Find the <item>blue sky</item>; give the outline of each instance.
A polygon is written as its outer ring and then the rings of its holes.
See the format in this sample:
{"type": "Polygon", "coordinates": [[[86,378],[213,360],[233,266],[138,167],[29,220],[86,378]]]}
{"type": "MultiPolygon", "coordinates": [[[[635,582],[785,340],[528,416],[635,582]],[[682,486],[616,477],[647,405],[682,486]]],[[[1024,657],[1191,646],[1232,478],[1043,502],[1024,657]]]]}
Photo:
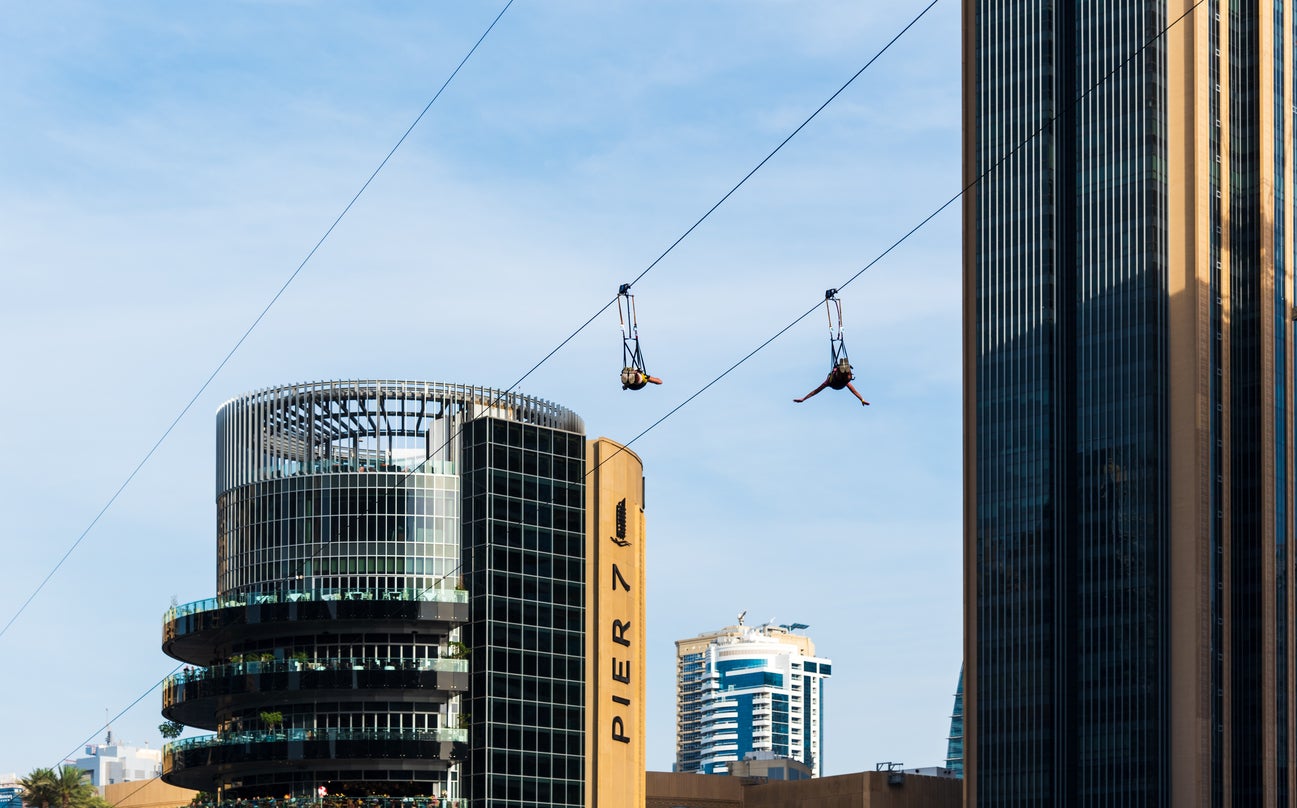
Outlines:
{"type": "MultiPolygon", "coordinates": [[[[657,0],[650,2],[517,1],[346,218],[108,512],[0,641],[0,773],[56,764],[176,665],[159,650],[163,611],[215,593],[214,411],[237,393],[296,381],[406,377],[507,387],[638,274],[927,4],[826,0],[657,0]]],[[[10,619],[212,372],[502,7],[501,2],[71,2],[7,3],[0,44],[0,323],[7,391],[0,398],[0,507],[4,513],[0,625],[10,619]]],[[[961,655],[959,220],[955,205],[843,291],[847,343],[868,408],[832,391],[794,405],[828,371],[825,317],[811,316],[634,445],[646,464],[649,537],[648,768],[669,771],[674,755],[674,640],[725,626],[746,609],[749,622],[802,622],[835,669],[826,694],[825,772],[856,772],[888,759],[917,767],[941,762],[961,655]]],[[[618,323],[611,309],[518,387],[578,411],[591,434],[627,441],[821,299],[959,190],[959,3],[944,0],[635,287],[647,367],[667,383],[635,394],[621,391],[618,323]]],[[[113,724],[118,739],[159,746],[157,690],[113,724]]]]}

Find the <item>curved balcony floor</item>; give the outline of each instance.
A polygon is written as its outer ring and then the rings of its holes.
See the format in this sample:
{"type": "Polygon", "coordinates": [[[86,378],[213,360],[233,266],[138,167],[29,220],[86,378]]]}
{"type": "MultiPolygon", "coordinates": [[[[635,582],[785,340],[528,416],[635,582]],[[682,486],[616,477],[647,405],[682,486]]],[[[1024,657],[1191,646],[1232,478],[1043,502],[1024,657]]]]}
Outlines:
{"type": "Polygon", "coordinates": [[[468,665],[466,660],[432,659],[418,661],[377,659],[361,660],[332,660],[231,663],[172,675],[164,681],[162,714],[170,720],[209,730],[217,730],[220,713],[235,709],[254,709],[264,706],[323,700],[377,701],[410,700],[436,704],[468,689],[468,665]]]}
{"type": "Polygon", "coordinates": [[[176,786],[210,792],[217,786],[234,785],[234,780],[255,780],[263,784],[301,781],[304,773],[321,780],[343,779],[385,781],[433,780],[455,762],[452,758],[454,747],[467,741],[467,730],[444,729],[428,731],[409,731],[293,730],[194,737],[164,746],[162,780],[176,786]],[[415,777],[420,771],[431,777],[415,777]]]}
{"type": "Polygon", "coordinates": [[[195,665],[206,666],[217,661],[217,650],[235,643],[260,639],[346,631],[352,623],[368,632],[413,632],[445,633],[468,621],[467,593],[459,590],[433,590],[419,593],[399,591],[388,592],[360,591],[317,596],[310,593],[291,593],[282,599],[275,595],[219,600],[214,598],[170,609],[164,619],[162,649],[170,657],[195,665]]]}

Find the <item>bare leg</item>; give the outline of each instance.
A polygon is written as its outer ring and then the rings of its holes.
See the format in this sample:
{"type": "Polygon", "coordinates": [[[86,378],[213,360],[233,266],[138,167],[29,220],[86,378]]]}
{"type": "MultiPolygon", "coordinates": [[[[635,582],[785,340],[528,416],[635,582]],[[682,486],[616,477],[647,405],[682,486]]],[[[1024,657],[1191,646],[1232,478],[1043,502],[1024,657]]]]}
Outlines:
{"type": "Polygon", "coordinates": [[[847,388],[861,401],[862,405],[869,405],[869,401],[866,401],[856,388],[849,381],[847,384],[847,388]]]}
{"type": "Polygon", "coordinates": [[[650,375],[645,374],[645,378],[647,382],[659,385],[663,383],[661,379],[650,375]]]}
{"type": "Polygon", "coordinates": [[[794,399],[794,402],[799,403],[803,402],[811,397],[813,397],[828,386],[828,379],[812,391],[801,398],[794,399]]]}

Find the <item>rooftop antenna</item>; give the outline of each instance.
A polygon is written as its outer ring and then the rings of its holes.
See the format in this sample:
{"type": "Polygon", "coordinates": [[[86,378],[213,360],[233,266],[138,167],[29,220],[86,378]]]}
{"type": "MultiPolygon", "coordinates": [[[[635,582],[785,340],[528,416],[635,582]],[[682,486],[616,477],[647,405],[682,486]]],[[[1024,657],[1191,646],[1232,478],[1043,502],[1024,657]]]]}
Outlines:
{"type": "Polygon", "coordinates": [[[112,745],[112,733],[109,716],[111,711],[106,706],[105,711],[105,719],[106,717],[105,727],[107,731],[106,735],[105,746],[112,745]]]}
{"type": "Polygon", "coordinates": [[[744,624],[743,622],[748,610],[744,610],[739,613],[737,620],[739,626],[743,626],[744,624]]]}

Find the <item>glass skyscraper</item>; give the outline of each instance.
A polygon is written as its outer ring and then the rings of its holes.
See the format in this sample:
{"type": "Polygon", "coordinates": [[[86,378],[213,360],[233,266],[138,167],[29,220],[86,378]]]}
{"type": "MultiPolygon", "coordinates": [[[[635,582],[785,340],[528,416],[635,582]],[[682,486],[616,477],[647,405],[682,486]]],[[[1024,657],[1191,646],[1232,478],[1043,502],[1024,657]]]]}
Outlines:
{"type": "Polygon", "coordinates": [[[955,694],[947,743],[947,751],[944,765],[959,776],[963,775],[963,743],[964,739],[963,706],[963,671],[961,666],[957,689],[955,694]]]}
{"type": "Polygon", "coordinates": [[[810,638],[792,633],[788,627],[772,625],[746,626],[742,624],[677,642],[677,753],[674,771],[709,774],[728,773],[730,765],[757,751],[805,763],[817,778],[823,771],[822,711],[824,681],[832,675],[831,660],[817,656],[810,638]]]}
{"type": "Polygon", "coordinates": [[[964,0],[965,310],[965,773],[969,806],[1290,806],[1295,795],[1292,555],[1294,319],[1292,183],[1296,12],[1284,2],[1084,2],[964,0]]]}

